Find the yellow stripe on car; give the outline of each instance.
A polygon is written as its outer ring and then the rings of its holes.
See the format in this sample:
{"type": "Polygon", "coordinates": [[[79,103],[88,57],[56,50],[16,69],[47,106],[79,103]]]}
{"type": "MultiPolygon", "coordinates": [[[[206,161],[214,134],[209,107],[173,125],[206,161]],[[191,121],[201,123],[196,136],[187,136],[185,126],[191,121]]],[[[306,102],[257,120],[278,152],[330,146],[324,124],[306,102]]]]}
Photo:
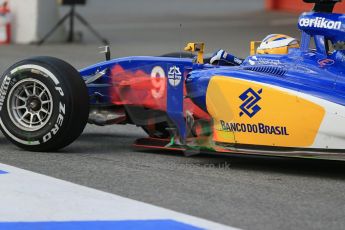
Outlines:
{"type": "Polygon", "coordinates": [[[214,141],[219,142],[258,145],[289,147],[308,147],[312,146],[317,135],[320,126],[325,114],[325,109],[321,106],[313,102],[303,99],[296,94],[258,83],[229,77],[219,76],[213,76],[208,87],[206,97],[207,109],[214,121],[214,141]]]}

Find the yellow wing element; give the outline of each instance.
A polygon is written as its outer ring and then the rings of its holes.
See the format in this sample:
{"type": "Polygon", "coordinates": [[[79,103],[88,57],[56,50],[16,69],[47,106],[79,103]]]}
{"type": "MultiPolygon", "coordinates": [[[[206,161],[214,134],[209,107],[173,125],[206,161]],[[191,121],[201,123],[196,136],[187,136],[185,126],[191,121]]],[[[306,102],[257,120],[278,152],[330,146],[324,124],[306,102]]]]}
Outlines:
{"type": "Polygon", "coordinates": [[[252,56],[256,54],[257,50],[258,46],[259,47],[261,43],[261,41],[251,41],[250,46],[250,56],[252,56]]]}
{"type": "Polygon", "coordinates": [[[198,52],[197,57],[197,63],[202,64],[204,63],[203,58],[204,60],[204,52],[205,44],[202,42],[190,42],[192,43],[188,43],[184,50],[190,52],[198,52]]]}
{"type": "Polygon", "coordinates": [[[214,141],[223,143],[273,146],[288,147],[309,147],[313,144],[325,114],[325,109],[315,103],[302,98],[289,92],[257,83],[229,77],[216,76],[211,79],[209,84],[206,97],[207,109],[214,121],[214,141]]]}

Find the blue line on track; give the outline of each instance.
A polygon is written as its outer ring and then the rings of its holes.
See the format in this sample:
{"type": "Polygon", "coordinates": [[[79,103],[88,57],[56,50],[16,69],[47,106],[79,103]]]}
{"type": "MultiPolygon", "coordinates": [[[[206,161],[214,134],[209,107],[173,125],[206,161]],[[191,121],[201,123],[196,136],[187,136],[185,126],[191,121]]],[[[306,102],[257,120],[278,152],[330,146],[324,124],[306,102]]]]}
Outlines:
{"type": "Polygon", "coordinates": [[[45,230],[115,230],[133,230],[137,229],[146,230],[168,230],[172,229],[181,230],[199,230],[199,228],[183,223],[172,220],[127,220],[125,221],[80,221],[58,222],[0,222],[0,230],[38,230],[36,229],[45,230]]]}
{"type": "Polygon", "coordinates": [[[0,175],[3,174],[7,174],[8,172],[0,170],[0,175]]]}

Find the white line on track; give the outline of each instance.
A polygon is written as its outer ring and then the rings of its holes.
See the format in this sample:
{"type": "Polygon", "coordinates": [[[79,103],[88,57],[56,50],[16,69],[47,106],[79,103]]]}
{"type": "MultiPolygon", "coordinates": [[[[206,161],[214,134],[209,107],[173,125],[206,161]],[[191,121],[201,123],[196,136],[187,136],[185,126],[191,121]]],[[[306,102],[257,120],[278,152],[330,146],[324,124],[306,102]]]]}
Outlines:
{"type": "MultiPolygon", "coordinates": [[[[101,221],[160,220],[170,220],[190,226],[199,228],[210,229],[225,229],[234,230],[235,228],[219,224],[199,218],[187,215],[141,202],[133,200],[97,190],[39,174],[10,166],[2,164],[0,164],[0,205],[0,229],[4,229],[4,224],[13,223],[28,222],[32,223],[39,222],[44,222],[101,221]]],[[[27,227],[23,229],[35,229],[27,227]]],[[[14,225],[9,225],[16,229],[14,225]]],[[[40,225],[41,229],[46,229],[40,225]]]]}

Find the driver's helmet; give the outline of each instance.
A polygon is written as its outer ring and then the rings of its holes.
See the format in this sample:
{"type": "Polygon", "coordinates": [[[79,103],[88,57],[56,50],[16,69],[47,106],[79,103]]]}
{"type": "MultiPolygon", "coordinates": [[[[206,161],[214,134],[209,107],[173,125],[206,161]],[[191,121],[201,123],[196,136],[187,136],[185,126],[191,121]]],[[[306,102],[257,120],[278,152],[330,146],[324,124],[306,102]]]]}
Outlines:
{"type": "Polygon", "coordinates": [[[257,49],[257,54],[288,54],[290,48],[299,48],[299,41],[296,39],[286,35],[282,34],[272,34],[270,35],[269,35],[262,41],[260,45],[257,49]]]}

